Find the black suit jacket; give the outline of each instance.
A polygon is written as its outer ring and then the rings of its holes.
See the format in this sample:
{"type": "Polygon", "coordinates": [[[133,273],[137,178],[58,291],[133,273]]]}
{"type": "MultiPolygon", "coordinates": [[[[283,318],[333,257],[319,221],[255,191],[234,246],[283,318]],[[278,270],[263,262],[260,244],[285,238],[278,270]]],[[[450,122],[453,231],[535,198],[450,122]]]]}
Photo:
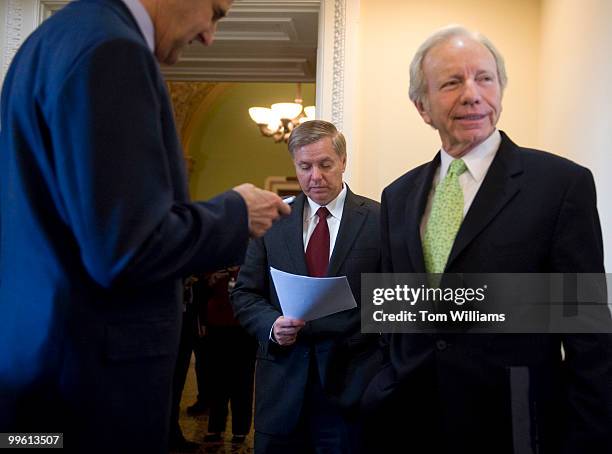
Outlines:
{"type": "Polygon", "coordinates": [[[67,445],[80,452],[165,452],[172,375],[176,357],[182,313],[182,276],[240,263],[248,245],[247,211],[243,199],[233,190],[207,203],[190,203],[182,153],[165,84],[155,60],[128,9],[121,0],[85,0],[73,2],[43,23],[26,41],[14,59],[3,86],[0,143],[0,389],[0,431],[64,431],[67,445]]]}
{"type": "MultiPolygon", "coordinates": [[[[269,267],[300,275],[308,275],[303,244],[303,211],[306,198],[302,193],[296,199],[290,216],[279,222],[261,239],[251,241],[232,296],[232,303],[236,317],[247,330],[258,339],[259,345],[257,356],[255,430],[270,434],[287,434],[292,432],[297,424],[302,406],[311,356],[314,355],[323,385],[333,365],[328,363],[329,352],[334,343],[353,337],[360,338],[360,307],[308,322],[300,332],[296,343],[288,347],[282,347],[269,340],[271,326],[282,313],[269,271],[269,267]]],[[[361,283],[361,273],[377,272],[380,266],[379,203],[354,194],[348,189],[339,231],[329,265],[327,276],[347,276],[356,301],[360,305],[361,283]]]]}
{"type": "MultiPolygon", "coordinates": [[[[372,382],[365,399],[367,406],[375,401],[387,399],[403,387],[403,396],[412,395],[404,404],[413,415],[432,407],[438,419],[425,430],[411,435],[405,446],[431,446],[431,440],[441,440],[442,452],[465,453],[578,453],[601,454],[612,452],[612,339],[610,335],[416,335],[388,335],[391,362],[372,382]],[[418,387],[419,391],[407,392],[406,386],[418,387]],[[561,345],[566,353],[565,361],[561,357],[561,345]]],[[[593,179],[589,170],[556,155],[517,146],[503,133],[500,148],[458,232],[445,271],[449,273],[603,273],[603,248],[593,179]]],[[[439,153],[433,161],[409,172],[384,189],[381,209],[382,227],[383,271],[399,273],[423,273],[425,269],[420,234],[420,225],[435,172],[440,162],[439,153]]]]}

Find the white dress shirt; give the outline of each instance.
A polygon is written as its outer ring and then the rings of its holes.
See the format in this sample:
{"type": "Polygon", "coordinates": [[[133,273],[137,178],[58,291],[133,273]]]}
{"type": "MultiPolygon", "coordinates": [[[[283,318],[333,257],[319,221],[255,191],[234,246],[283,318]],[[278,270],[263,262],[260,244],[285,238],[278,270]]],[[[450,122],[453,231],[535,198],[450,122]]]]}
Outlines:
{"type": "Polygon", "coordinates": [[[153,23],[151,18],[146,10],[139,0],[122,0],[123,2],[130,11],[137,23],[141,32],[144,37],[151,52],[154,52],[155,46],[155,35],[153,23]]]}
{"type": "MultiPolygon", "coordinates": [[[[347,187],[343,183],[343,188],[335,199],[325,206],[331,214],[327,219],[330,236],[330,249],[329,253],[331,257],[338,233],[344,207],[347,191],[347,187]]],[[[304,250],[306,251],[308,242],[315,228],[319,221],[319,217],[315,214],[321,206],[309,198],[307,198],[307,203],[304,204],[303,215],[303,236],[304,250]]],[[[273,333],[274,322],[269,332],[269,338],[272,342],[277,343],[273,333]]]]}
{"type": "MultiPolygon", "coordinates": [[[[327,219],[330,236],[330,245],[329,256],[331,257],[335,244],[338,233],[344,207],[347,191],[347,187],[343,183],[343,188],[336,198],[325,206],[331,214],[327,219]]],[[[319,221],[319,217],[315,214],[321,206],[309,198],[307,198],[308,203],[304,205],[303,216],[303,242],[305,252],[309,240],[315,228],[319,221]]]]}
{"type": "MultiPolygon", "coordinates": [[[[459,176],[459,183],[462,189],[464,197],[464,204],[463,217],[465,217],[484,179],[501,143],[501,136],[497,128],[485,141],[476,147],[461,158],[466,165],[467,170],[459,176]]],[[[430,214],[436,187],[446,176],[451,162],[455,159],[451,156],[443,149],[441,149],[441,163],[435,173],[426,208],[421,221],[420,228],[421,238],[423,239],[425,234],[425,230],[430,214]]]]}

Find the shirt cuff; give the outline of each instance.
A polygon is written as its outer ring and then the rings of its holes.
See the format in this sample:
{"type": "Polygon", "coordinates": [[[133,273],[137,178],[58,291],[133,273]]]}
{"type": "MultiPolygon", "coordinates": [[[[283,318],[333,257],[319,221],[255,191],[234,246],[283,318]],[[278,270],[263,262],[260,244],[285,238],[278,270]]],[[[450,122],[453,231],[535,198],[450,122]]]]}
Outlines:
{"type": "Polygon", "coordinates": [[[273,332],[275,322],[274,322],[270,330],[269,339],[272,342],[276,344],[278,344],[278,343],[275,338],[273,332]]]}

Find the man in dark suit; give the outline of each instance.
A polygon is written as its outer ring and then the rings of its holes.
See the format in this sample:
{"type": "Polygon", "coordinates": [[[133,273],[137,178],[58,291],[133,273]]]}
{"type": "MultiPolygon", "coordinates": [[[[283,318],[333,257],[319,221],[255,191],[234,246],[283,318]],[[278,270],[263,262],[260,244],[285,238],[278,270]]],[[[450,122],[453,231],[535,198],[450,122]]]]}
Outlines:
{"type": "Polygon", "coordinates": [[[73,2],[46,21],[25,41],[8,71],[2,92],[0,150],[0,431],[64,432],[66,446],[77,452],[166,452],[171,383],[180,330],[182,289],[181,278],[196,272],[216,269],[243,261],[249,235],[262,235],[281,212],[289,212],[277,195],[244,184],[208,202],[189,202],[183,159],[167,92],[155,58],[164,63],[175,63],[182,48],[193,39],[210,45],[218,22],[228,9],[232,0],[85,0],[73,2]]]}
{"type": "MultiPolygon", "coordinates": [[[[501,98],[507,80],[501,56],[487,39],[458,26],[437,31],[419,48],[411,65],[410,95],[424,121],[438,131],[443,145],[434,160],[408,172],[384,189],[381,206],[383,271],[398,273],[603,273],[603,246],[591,171],[559,156],[518,146],[495,127],[501,111],[501,98]]],[[[362,402],[369,407],[379,403],[388,433],[380,452],[535,454],[602,454],[612,452],[612,339],[610,334],[392,334],[387,336],[391,362],[372,381],[362,402]]]]}
{"type": "Polygon", "coordinates": [[[306,323],[283,316],[270,274],[270,267],[300,275],[323,276],[347,276],[356,301],[360,301],[361,272],[378,272],[380,260],[379,239],[379,204],[351,192],[342,178],[346,163],[346,145],[343,135],[330,123],[323,121],[308,121],[292,131],[288,144],[303,193],[296,197],[291,216],[279,222],[263,238],[251,241],[232,296],[234,311],[239,321],[259,341],[256,374],[255,452],[260,453],[315,452],[338,453],[355,452],[355,427],[347,422],[323,391],[329,376],[334,374],[334,365],[329,363],[330,351],[337,341],[361,341],[359,308],[348,310],[306,323]]]}

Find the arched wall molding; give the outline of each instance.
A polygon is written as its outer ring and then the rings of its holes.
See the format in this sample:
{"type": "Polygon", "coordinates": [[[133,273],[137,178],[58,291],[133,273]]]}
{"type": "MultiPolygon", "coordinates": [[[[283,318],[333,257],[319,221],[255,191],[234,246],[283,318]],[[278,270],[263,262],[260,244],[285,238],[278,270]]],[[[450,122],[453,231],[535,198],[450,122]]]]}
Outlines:
{"type": "Polygon", "coordinates": [[[189,150],[191,146],[191,141],[194,127],[198,118],[213,107],[219,98],[223,93],[234,85],[234,83],[222,82],[217,82],[213,83],[208,83],[209,87],[205,94],[200,96],[192,103],[191,107],[184,120],[182,127],[182,134],[184,138],[183,144],[186,150],[189,150]]]}
{"type": "Polygon", "coordinates": [[[209,109],[223,92],[233,84],[229,83],[169,81],[167,85],[171,97],[177,131],[178,131],[184,154],[190,175],[195,165],[195,160],[190,153],[190,145],[194,120],[204,112],[209,109]]]}

